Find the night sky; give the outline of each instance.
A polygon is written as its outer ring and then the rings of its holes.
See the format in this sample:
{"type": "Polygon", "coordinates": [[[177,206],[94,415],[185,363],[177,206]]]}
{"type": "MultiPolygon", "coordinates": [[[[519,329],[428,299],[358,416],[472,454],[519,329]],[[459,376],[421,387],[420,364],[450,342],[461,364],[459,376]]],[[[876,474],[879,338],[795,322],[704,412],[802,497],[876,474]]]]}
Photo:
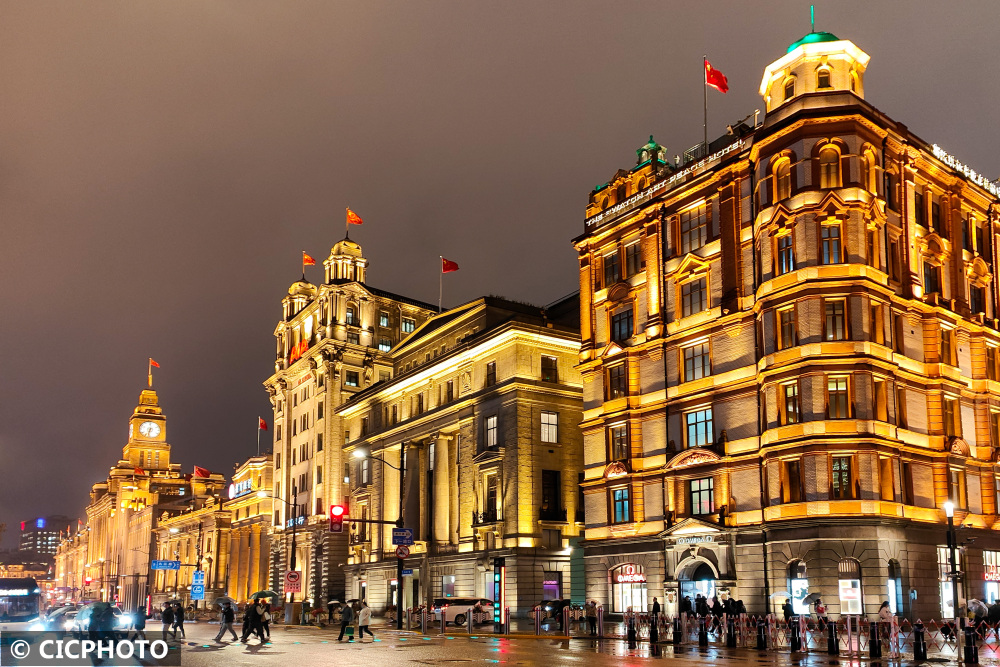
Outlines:
{"type": "MultiPolygon", "coordinates": [[[[286,289],[299,275],[300,250],[322,260],[344,233],[344,207],[355,209],[366,221],[351,231],[370,261],[369,284],[436,303],[440,254],[459,263],[461,272],[445,276],[445,306],[491,293],[544,305],[576,289],[578,276],[571,239],[579,234],[590,189],[635,164],[635,151],[651,134],[674,155],[702,140],[702,54],[729,77],[730,93],[709,92],[709,138],[763,105],[757,93],[764,67],[809,30],[809,2],[370,2],[49,2],[0,1],[0,464],[0,521],[9,525],[3,546],[13,545],[18,521],[45,514],[81,515],[91,484],[105,478],[126,440],[127,422],[146,379],[147,356],[162,364],[155,383],[167,416],[174,461],[231,474],[234,464],[255,452],[256,415],[271,416],[262,382],[273,370],[275,326],[286,289]]],[[[867,101],[980,172],[1000,177],[999,2],[817,2],[817,28],[851,40],[872,56],[865,84],[867,101]]],[[[307,269],[310,280],[322,280],[319,266],[307,269]]]]}

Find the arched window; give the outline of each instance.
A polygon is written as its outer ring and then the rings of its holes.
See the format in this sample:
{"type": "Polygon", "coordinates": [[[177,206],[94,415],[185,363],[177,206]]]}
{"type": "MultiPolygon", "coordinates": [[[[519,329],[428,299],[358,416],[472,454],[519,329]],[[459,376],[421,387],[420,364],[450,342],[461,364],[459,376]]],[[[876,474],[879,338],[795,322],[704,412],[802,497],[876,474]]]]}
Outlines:
{"type": "Polygon", "coordinates": [[[788,198],[791,194],[791,173],[790,168],[791,162],[789,158],[785,157],[778,160],[774,167],[775,201],[780,201],[788,198]]]}
{"type": "Polygon", "coordinates": [[[637,190],[640,191],[644,189],[645,189],[647,183],[645,177],[644,177],[639,181],[637,190]]]}
{"type": "Polygon", "coordinates": [[[859,181],[862,187],[873,194],[877,194],[876,171],[876,166],[875,155],[870,149],[866,149],[861,156],[859,162],[860,168],[859,181]]]}
{"type": "Polygon", "coordinates": [[[893,614],[898,614],[902,613],[903,602],[902,589],[902,571],[899,562],[893,559],[888,561],[887,593],[887,597],[890,604],[890,609],[893,614]]]}
{"type": "Polygon", "coordinates": [[[831,77],[829,69],[824,68],[817,71],[817,89],[825,89],[831,87],[831,77]]]}
{"type": "Polygon", "coordinates": [[[626,199],[627,195],[627,185],[623,183],[617,188],[616,193],[616,203],[620,203],[626,199]]]}
{"type": "Polygon", "coordinates": [[[828,145],[821,149],[819,156],[820,180],[820,187],[826,189],[841,187],[840,151],[832,145],[828,145]]]}
{"type": "Polygon", "coordinates": [[[790,78],[785,81],[784,87],[784,100],[787,101],[794,96],[795,86],[795,78],[790,78]]]}

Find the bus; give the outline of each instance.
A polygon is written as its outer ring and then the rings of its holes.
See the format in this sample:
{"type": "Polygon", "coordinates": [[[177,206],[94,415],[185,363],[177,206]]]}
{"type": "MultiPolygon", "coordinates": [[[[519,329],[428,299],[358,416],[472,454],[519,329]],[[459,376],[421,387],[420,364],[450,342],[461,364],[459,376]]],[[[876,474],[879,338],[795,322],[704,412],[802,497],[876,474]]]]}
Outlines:
{"type": "Polygon", "coordinates": [[[41,620],[42,610],[42,592],[33,578],[0,578],[0,633],[24,631],[37,629],[37,624],[41,620]]]}

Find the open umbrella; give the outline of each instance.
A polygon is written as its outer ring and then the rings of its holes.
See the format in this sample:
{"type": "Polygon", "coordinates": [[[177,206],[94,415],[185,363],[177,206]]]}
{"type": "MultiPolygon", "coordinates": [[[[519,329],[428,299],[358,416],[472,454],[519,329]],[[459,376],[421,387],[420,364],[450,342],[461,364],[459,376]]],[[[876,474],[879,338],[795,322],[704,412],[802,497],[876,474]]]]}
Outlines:
{"type": "Polygon", "coordinates": [[[213,605],[223,605],[227,602],[236,607],[237,603],[233,598],[226,596],[221,596],[214,601],[213,605]]]}
{"type": "Polygon", "coordinates": [[[821,598],[821,595],[818,593],[812,593],[803,598],[802,603],[804,605],[811,605],[821,598]]]}
{"type": "Polygon", "coordinates": [[[250,599],[255,600],[265,598],[280,599],[281,595],[273,591],[267,590],[263,590],[253,593],[250,597],[250,599]]]}

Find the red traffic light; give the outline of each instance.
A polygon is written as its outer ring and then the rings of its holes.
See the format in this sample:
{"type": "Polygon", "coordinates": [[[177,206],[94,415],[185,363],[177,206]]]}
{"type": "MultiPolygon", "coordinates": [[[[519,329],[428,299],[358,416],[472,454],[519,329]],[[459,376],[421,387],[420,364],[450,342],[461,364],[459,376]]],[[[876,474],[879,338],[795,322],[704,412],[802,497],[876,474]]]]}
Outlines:
{"type": "Polygon", "coordinates": [[[344,529],[344,521],[348,511],[348,507],[341,505],[330,505],[330,527],[329,529],[331,533],[342,533],[344,529]]]}
{"type": "Polygon", "coordinates": [[[339,517],[347,514],[347,508],[342,505],[332,505],[330,509],[331,516],[335,517],[339,517]]]}
{"type": "Polygon", "coordinates": [[[88,584],[92,583],[92,578],[88,576],[89,577],[85,577],[84,581],[87,585],[88,584]]]}

